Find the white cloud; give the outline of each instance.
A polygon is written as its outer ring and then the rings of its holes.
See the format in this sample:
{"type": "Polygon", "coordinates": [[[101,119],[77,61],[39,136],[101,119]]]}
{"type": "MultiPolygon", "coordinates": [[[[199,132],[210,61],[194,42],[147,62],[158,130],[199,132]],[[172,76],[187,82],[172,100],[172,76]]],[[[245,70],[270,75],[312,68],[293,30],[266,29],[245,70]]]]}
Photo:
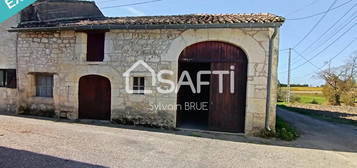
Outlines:
{"type": "Polygon", "coordinates": [[[139,16],[144,16],[147,15],[143,12],[136,9],[132,7],[126,7],[126,9],[134,15],[139,16]]]}

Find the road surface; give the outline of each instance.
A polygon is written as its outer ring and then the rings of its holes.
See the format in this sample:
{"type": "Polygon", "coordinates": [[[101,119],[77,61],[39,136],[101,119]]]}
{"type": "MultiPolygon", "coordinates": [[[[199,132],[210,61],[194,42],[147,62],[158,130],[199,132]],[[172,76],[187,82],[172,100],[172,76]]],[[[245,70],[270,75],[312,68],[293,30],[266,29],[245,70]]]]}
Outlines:
{"type": "Polygon", "coordinates": [[[31,168],[48,167],[65,167],[69,168],[92,167],[120,167],[177,168],[213,168],[220,167],[224,168],[251,167],[336,167],[353,168],[357,167],[357,153],[346,150],[334,150],[309,147],[295,147],[293,143],[277,142],[264,141],[258,142],[249,138],[240,137],[230,138],[223,140],[199,137],[195,134],[192,136],[182,135],[175,132],[164,132],[122,128],[111,125],[106,126],[55,121],[35,118],[27,118],[18,116],[0,115],[0,168],[6,168],[27,167],[31,168]]]}

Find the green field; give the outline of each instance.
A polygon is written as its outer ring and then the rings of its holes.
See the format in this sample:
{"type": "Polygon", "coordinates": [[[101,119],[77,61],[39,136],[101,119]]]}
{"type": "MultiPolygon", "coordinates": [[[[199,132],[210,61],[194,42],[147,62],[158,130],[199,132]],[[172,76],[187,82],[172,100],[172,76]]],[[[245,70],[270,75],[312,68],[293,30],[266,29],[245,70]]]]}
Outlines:
{"type": "MultiPolygon", "coordinates": [[[[291,87],[291,91],[310,91],[314,92],[317,91],[321,91],[322,93],[323,88],[321,87],[291,87]]],[[[283,87],[280,89],[284,90],[287,90],[287,87],[283,87]]]]}
{"type": "Polygon", "coordinates": [[[299,103],[308,104],[324,104],[326,103],[326,99],[323,95],[319,94],[297,94],[293,95],[300,98],[300,99],[299,103]]]}
{"type": "MultiPolygon", "coordinates": [[[[325,97],[323,96],[322,91],[323,88],[319,87],[293,87],[291,88],[292,94],[291,101],[296,103],[309,104],[322,104],[320,105],[326,104],[327,101],[325,97]]],[[[281,90],[286,91],[287,89],[286,87],[282,87],[281,90]]]]}

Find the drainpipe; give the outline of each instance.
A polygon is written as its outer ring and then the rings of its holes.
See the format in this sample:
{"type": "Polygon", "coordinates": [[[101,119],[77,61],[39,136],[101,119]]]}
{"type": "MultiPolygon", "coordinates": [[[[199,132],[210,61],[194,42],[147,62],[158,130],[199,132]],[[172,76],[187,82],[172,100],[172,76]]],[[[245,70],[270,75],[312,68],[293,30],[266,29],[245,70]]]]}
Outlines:
{"type": "Polygon", "coordinates": [[[269,125],[270,121],[270,115],[271,111],[270,110],[271,98],[270,93],[271,95],[272,81],[272,69],[273,55],[274,43],[274,39],[276,38],[278,31],[278,27],[275,27],[274,30],[274,32],[269,41],[269,49],[268,71],[267,88],[266,108],[266,112],[265,127],[266,130],[271,131],[271,129],[269,125]]]}
{"type": "Polygon", "coordinates": [[[19,67],[18,50],[19,36],[19,32],[16,32],[15,50],[15,62],[16,66],[15,64],[16,72],[16,91],[17,89],[16,94],[16,114],[20,113],[19,112],[18,110],[19,108],[19,94],[20,96],[19,91],[19,67]]]}

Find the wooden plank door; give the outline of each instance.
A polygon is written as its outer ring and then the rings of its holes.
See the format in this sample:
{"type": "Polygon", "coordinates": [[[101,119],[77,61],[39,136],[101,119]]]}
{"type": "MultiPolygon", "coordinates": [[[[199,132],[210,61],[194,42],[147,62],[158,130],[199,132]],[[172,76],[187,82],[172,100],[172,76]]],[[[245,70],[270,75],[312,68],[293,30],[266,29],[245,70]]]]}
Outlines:
{"type": "Polygon", "coordinates": [[[88,75],[90,76],[85,76],[80,79],[79,86],[79,118],[82,119],[108,120],[110,120],[111,108],[111,90],[110,81],[106,78],[101,76],[93,75],[88,75]]]}
{"type": "MultiPolygon", "coordinates": [[[[223,94],[219,93],[219,79],[217,75],[211,75],[210,79],[209,101],[210,99],[208,123],[210,130],[229,132],[237,132],[244,133],[245,119],[246,94],[247,78],[247,69],[248,63],[247,56],[241,48],[224,42],[212,41],[207,41],[194,44],[184,49],[179,58],[179,63],[186,62],[193,62],[197,64],[211,64],[210,69],[213,71],[230,71],[231,66],[235,67],[234,71],[235,75],[234,83],[235,93],[230,93],[230,76],[225,74],[223,82],[224,86],[223,94]]],[[[178,102],[182,102],[190,100],[187,95],[183,93],[178,93],[178,102]]],[[[177,111],[177,123],[179,124],[184,116],[181,111],[177,111]]],[[[197,65],[192,71],[193,72],[199,68],[197,65]]],[[[182,72],[181,66],[178,74],[182,72]]],[[[182,66],[186,66],[183,63],[182,66]]]]}
{"type": "MultiPolygon", "coordinates": [[[[215,131],[219,131],[240,133],[244,133],[245,120],[246,90],[246,86],[244,80],[244,75],[245,71],[241,68],[239,68],[234,71],[235,72],[234,93],[231,93],[230,80],[230,75],[223,75],[223,93],[220,93],[219,88],[219,80],[218,75],[211,75],[210,103],[209,124],[210,129],[215,131]]],[[[211,71],[220,70],[229,70],[232,65],[236,67],[240,65],[237,63],[211,63],[211,71]]]]}
{"type": "Polygon", "coordinates": [[[234,93],[231,93],[231,79],[230,75],[224,75],[223,80],[223,93],[219,93],[219,80],[218,75],[212,75],[211,78],[210,103],[209,126],[211,130],[219,131],[240,133],[244,133],[245,123],[246,96],[247,76],[247,66],[248,62],[247,57],[241,48],[226,43],[216,42],[211,47],[213,47],[212,51],[215,51],[215,55],[211,62],[211,71],[229,71],[234,71],[234,79],[232,79],[234,83],[234,93]],[[235,68],[232,70],[231,67],[235,68]]]}

